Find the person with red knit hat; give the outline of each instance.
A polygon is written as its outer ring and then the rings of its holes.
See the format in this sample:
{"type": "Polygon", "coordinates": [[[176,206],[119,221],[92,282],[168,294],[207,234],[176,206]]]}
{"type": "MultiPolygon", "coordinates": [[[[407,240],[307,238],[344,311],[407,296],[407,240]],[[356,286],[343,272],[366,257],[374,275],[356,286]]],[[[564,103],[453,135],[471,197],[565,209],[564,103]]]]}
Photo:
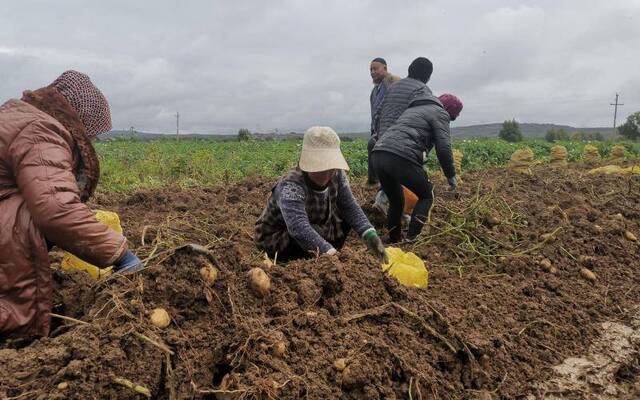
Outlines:
{"type": "Polygon", "coordinates": [[[15,337],[45,336],[49,333],[53,288],[48,251],[54,245],[92,264],[102,267],[113,265],[116,272],[131,273],[141,269],[141,261],[128,249],[126,238],[97,221],[92,211],[85,203],[95,191],[99,177],[99,163],[91,139],[111,129],[111,117],[108,101],[87,75],[76,71],[66,71],[49,85],[33,91],[25,91],[21,99],[12,99],[0,106],[0,338],[15,337]]]}
{"type": "Polygon", "coordinates": [[[457,187],[456,174],[453,159],[450,136],[450,122],[458,117],[462,109],[462,103],[455,95],[447,94],[436,98],[426,87],[415,92],[406,109],[378,140],[372,152],[372,161],[375,172],[388,199],[387,225],[389,230],[389,242],[394,243],[402,240],[401,223],[405,201],[403,186],[418,197],[418,199],[413,210],[407,233],[407,239],[413,240],[420,234],[425,223],[429,221],[430,212],[433,204],[433,187],[423,167],[424,160],[432,148],[435,148],[439,163],[450,186],[454,191],[457,187]]]}
{"type": "Polygon", "coordinates": [[[459,98],[452,94],[443,94],[438,97],[444,108],[448,113],[450,117],[450,121],[455,121],[462,111],[463,105],[459,98]]]}

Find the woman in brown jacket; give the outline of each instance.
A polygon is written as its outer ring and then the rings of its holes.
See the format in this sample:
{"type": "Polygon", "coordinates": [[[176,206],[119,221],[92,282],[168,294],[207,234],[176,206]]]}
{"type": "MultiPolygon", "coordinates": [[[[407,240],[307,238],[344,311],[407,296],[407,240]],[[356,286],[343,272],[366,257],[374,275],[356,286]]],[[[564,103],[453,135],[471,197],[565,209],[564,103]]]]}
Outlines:
{"type": "Polygon", "coordinates": [[[140,268],[140,260],[128,250],[125,238],[97,221],[92,211],[83,203],[94,193],[99,177],[98,160],[90,139],[112,128],[108,102],[85,74],[68,70],[48,86],[32,91],[25,91],[21,100],[12,99],[0,106],[0,337],[19,336],[48,335],[52,302],[52,279],[48,255],[49,248],[54,244],[88,262],[102,267],[114,264],[117,271],[131,272],[140,268]]]}

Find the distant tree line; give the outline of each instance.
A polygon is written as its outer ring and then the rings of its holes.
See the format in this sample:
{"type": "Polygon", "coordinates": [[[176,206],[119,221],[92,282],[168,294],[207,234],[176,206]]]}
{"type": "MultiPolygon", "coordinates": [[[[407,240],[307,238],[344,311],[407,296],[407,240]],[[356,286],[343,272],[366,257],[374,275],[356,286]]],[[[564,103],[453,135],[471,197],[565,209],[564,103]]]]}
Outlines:
{"type": "Polygon", "coordinates": [[[629,115],[625,123],[617,128],[619,134],[627,139],[631,140],[636,141],[640,138],[640,112],[636,112],[636,113],[629,115]]]}
{"type": "Polygon", "coordinates": [[[577,131],[569,135],[564,129],[560,128],[552,128],[546,131],[545,140],[549,142],[564,141],[570,140],[575,141],[604,141],[605,139],[603,135],[599,132],[593,132],[593,133],[581,131],[577,131]]]}
{"type": "MultiPolygon", "coordinates": [[[[564,141],[604,141],[605,139],[602,133],[598,132],[587,132],[578,130],[570,134],[561,128],[551,128],[545,132],[545,140],[549,142],[564,141]]],[[[637,141],[640,139],[640,112],[635,112],[627,117],[626,122],[617,128],[618,134],[628,140],[637,141]]],[[[523,140],[523,136],[518,122],[514,119],[504,121],[499,132],[499,138],[509,142],[519,142],[523,140]]]]}

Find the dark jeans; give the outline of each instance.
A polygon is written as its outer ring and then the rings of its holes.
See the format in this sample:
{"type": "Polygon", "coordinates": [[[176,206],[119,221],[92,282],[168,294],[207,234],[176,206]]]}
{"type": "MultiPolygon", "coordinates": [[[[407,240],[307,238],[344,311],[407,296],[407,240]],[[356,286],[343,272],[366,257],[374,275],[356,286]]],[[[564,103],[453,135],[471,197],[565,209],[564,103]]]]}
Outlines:
{"type": "Polygon", "coordinates": [[[374,168],[372,162],[372,151],[376,143],[376,140],[372,137],[371,137],[368,143],[367,149],[368,153],[368,178],[367,183],[371,185],[374,185],[379,183],[379,181],[375,173],[374,168]]]}
{"type": "Polygon", "coordinates": [[[413,239],[421,233],[424,224],[427,220],[433,203],[433,186],[423,168],[401,157],[389,152],[381,151],[374,151],[372,155],[374,170],[389,201],[389,207],[387,218],[390,240],[396,242],[401,240],[401,221],[404,205],[403,185],[417,196],[418,200],[412,214],[407,235],[409,239],[413,239]]]}
{"type": "MultiPolygon", "coordinates": [[[[305,251],[307,250],[302,249],[295,239],[291,238],[290,239],[289,245],[283,250],[277,254],[277,261],[281,261],[284,262],[293,260],[298,259],[314,257],[316,253],[305,251]]],[[[336,250],[340,250],[343,247],[350,232],[351,228],[345,221],[342,221],[342,228],[344,235],[336,240],[332,241],[328,241],[336,250]]]]}

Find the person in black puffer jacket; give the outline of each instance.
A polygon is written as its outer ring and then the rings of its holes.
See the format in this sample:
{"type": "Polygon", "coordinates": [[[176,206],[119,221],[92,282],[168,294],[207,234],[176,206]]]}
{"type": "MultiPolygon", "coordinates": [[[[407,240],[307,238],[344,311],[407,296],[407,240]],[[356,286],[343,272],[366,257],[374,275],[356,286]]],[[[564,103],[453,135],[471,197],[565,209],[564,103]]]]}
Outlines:
{"type": "Polygon", "coordinates": [[[409,107],[384,134],[377,142],[372,152],[372,161],[374,170],[380,181],[382,189],[389,199],[389,209],[387,217],[390,243],[402,241],[401,221],[404,204],[403,185],[416,194],[418,200],[412,214],[407,235],[408,240],[414,240],[421,232],[424,224],[428,220],[433,201],[433,186],[423,168],[425,156],[434,146],[441,167],[452,189],[457,187],[451,146],[449,125],[451,120],[455,120],[462,108],[462,104],[458,98],[449,94],[437,98],[426,88],[413,96],[409,103],[409,107]]]}
{"type": "Polygon", "coordinates": [[[410,65],[408,69],[408,76],[394,83],[387,91],[387,93],[374,120],[372,132],[373,140],[372,147],[378,139],[383,136],[387,129],[394,124],[403,112],[408,108],[410,101],[417,96],[426,92],[431,94],[431,89],[425,84],[429,81],[433,71],[433,65],[427,58],[421,57],[417,57],[410,65]]]}

